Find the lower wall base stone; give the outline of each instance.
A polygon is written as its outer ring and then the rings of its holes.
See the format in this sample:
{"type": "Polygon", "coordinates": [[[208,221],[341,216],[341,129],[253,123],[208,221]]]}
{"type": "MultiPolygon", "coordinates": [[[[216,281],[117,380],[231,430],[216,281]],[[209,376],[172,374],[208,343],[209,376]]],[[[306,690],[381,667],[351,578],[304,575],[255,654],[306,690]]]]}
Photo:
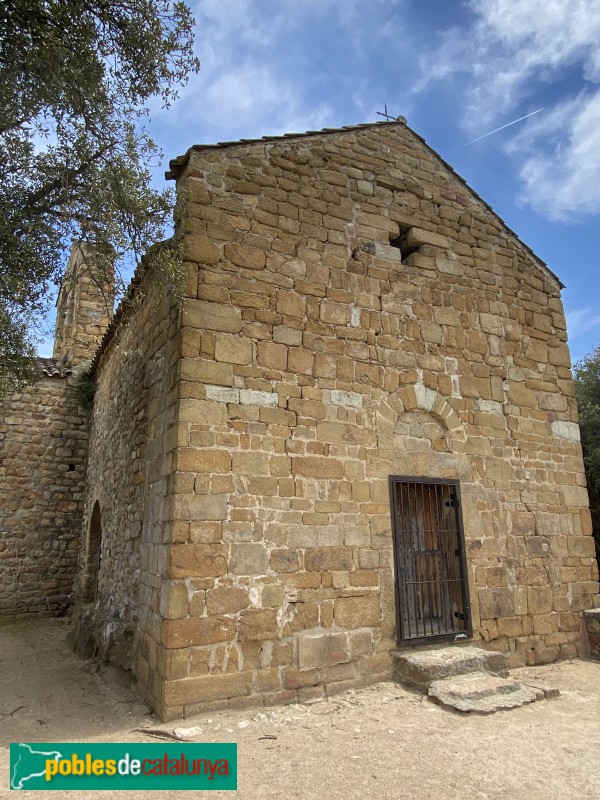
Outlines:
{"type": "Polygon", "coordinates": [[[568,643],[560,646],[560,650],[559,659],[566,660],[575,659],[583,655],[583,647],[574,643],[568,643]]]}
{"type": "Polygon", "coordinates": [[[298,699],[298,694],[296,690],[281,690],[283,691],[265,694],[262,698],[263,704],[266,706],[287,705],[296,703],[298,699]]]}
{"type": "Polygon", "coordinates": [[[259,699],[252,695],[251,696],[230,698],[228,707],[231,709],[250,709],[255,708],[264,704],[258,700],[259,699]]]}
{"type": "MultiPolygon", "coordinates": [[[[156,701],[156,692],[140,687],[140,695],[153,706],[164,722],[227,709],[248,709],[325,699],[349,690],[392,679],[392,659],[388,650],[363,657],[354,661],[331,666],[305,670],[290,666],[211,675],[168,682],[160,684],[161,701],[156,701]],[[184,699],[188,702],[168,704],[168,700],[184,699]]],[[[571,631],[540,636],[504,637],[485,642],[485,649],[506,654],[510,668],[552,663],[558,659],[572,659],[584,654],[584,643],[577,632],[571,631]],[[550,636],[562,641],[547,644],[550,636]]],[[[600,634],[595,632],[590,637],[600,653],[600,634]]],[[[142,675],[147,665],[140,659],[142,675]]]]}
{"type": "Polygon", "coordinates": [[[305,702],[317,698],[323,698],[326,694],[324,686],[319,685],[315,686],[300,688],[297,692],[297,696],[298,702],[305,702]]]}

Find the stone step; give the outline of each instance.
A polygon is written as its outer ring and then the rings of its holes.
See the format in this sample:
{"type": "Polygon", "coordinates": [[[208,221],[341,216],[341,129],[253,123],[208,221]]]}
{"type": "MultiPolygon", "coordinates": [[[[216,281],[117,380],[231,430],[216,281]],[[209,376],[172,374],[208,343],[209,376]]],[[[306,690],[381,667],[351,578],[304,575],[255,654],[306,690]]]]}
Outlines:
{"type": "Polygon", "coordinates": [[[423,651],[397,651],[393,654],[394,676],[395,680],[424,689],[428,688],[432,682],[451,677],[476,672],[488,673],[495,676],[506,677],[508,673],[507,663],[504,654],[471,646],[447,646],[423,651]]]}
{"type": "Polygon", "coordinates": [[[540,689],[530,686],[524,686],[514,680],[496,676],[482,671],[477,671],[472,673],[455,676],[433,681],[429,687],[428,694],[431,699],[443,705],[459,711],[482,714],[491,714],[498,710],[515,708],[544,698],[544,692],[540,689]]]}

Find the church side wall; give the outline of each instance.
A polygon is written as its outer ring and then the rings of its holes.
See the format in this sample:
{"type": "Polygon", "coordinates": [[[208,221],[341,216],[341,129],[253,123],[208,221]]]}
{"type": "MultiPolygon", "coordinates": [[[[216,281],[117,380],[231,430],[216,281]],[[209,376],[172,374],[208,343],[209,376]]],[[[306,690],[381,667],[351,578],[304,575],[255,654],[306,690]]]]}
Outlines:
{"type": "Polygon", "coordinates": [[[87,413],[79,404],[75,388],[76,378],[46,377],[36,386],[6,398],[0,404],[0,618],[21,618],[29,616],[53,616],[62,614],[72,605],[83,509],[83,487],[87,449],[87,413]]]}
{"type": "Polygon", "coordinates": [[[156,629],[155,616],[158,612],[163,543],[169,518],[168,499],[170,460],[166,454],[164,438],[174,416],[174,361],[177,321],[169,302],[160,298],[160,292],[151,287],[145,296],[143,288],[134,300],[136,307],[125,323],[117,328],[95,371],[96,387],[92,414],[84,528],[86,535],[79,572],[79,612],[84,611],[102,656],[137,672],[143,695],[151,695],[156,665],[156,629]],[[97,578],[90,562],[90,534],[95,506],[101,529],[97,578]]]}

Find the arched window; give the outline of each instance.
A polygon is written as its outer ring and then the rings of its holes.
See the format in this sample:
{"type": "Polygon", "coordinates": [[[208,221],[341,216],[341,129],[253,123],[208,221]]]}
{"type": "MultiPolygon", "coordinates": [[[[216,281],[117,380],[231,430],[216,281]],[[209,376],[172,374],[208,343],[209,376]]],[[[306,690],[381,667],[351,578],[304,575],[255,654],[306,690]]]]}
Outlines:
{"type": "Polygon", "coordinates": [[[86,562],[85,581],[84,598],[84,602],[93,602],[96,600],[101,553],[102,533],[101,513],[98,501],[96,501],[94,505],[90,522],[86,562]]]}

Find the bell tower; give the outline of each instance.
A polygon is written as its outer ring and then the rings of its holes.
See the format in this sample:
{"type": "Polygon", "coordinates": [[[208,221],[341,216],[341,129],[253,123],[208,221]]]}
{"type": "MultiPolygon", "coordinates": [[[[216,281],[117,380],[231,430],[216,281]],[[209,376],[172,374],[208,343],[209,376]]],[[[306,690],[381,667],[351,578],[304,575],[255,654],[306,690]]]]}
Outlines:
{"type": "Polygon", "coordinates": [[[95,259],[92,248],[84,242],[74,241],[58,297],[53,356],[75,366],[90,359],[100,343],[113,315],[115,292],[114,273],[111,267],[107,269],[108,259],[102,258],[101,266],[95,259]]]}

